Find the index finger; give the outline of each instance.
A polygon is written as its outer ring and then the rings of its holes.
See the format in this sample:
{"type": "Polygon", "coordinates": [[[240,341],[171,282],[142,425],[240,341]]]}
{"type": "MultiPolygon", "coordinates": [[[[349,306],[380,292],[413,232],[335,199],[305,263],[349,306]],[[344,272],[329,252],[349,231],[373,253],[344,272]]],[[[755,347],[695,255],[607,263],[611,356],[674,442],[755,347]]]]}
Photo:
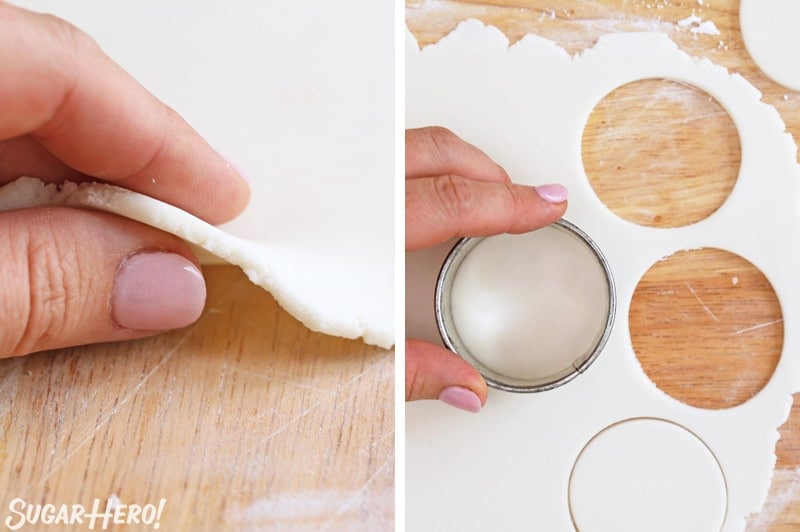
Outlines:
{"type": "Polygon", "coordinates": [[[523,233],[542,227],[554,222],[563,216],[567,207],[567,190],[559,185],[547,185],[532,187],[508,183],[491,183],[466,179],[460,176],[446,175],[406,181],[406,251],[413,251],[441,243],[455,237],[474,236],[487,236],[505,233],[523,233]]]}
{"type": "Polygon", "coordinates": [[[473,145],[468,143],[447,129],[440,127],[425,127],[423,128],[406,130],[405,137],[406,150],[405,161],[406,179],[411,179],[444,175],[459,175],[465,178],[488,182],[509,183],[510,179],[506,171],[481,150],[473,145]]]}
{"type": "Polygon", "coordinates": [[[176,113],[157,99],[102,52],[92,39],[66,22],[51,16],[37,14],[0,2],[0,140],[29,135],[62,161],[79,172],[161,199],[214,223],[225,222],[241,212],[249,198],[249,187],[235,169],[215,151],[176,113]]]}

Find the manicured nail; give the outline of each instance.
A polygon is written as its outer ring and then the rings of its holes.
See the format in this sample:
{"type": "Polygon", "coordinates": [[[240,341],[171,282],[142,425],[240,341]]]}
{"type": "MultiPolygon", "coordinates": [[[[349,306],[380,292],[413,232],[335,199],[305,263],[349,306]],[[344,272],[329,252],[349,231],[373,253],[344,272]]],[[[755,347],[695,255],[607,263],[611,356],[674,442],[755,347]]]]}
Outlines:
{"type": "Polygon", "coordinates": [[[556,184],[548,184],[535,187],[535,190],[541,198],[550,203],[557,204],[567,201],[568,197],[568,191],[564,186],[556,184]]]}
{"type": "Polygon", "coordinates": [[[162,252],[144,252],[126,258],[117,271],[111,302],[112,318],[119,325],[128,329],[150,331],[160,331],[184,327],[196,321],[203,311],[206,295],[206,288],[201,272],[192,262],[177,254],[162,252]]]}
{"type": "Polygon", "coordinates": [[[478,413],[482,407],[479,397],[472,390],[458,386],[450,386],[442,390],[438,397],[439,400],[453,407],[473,413],[478,413]]]}

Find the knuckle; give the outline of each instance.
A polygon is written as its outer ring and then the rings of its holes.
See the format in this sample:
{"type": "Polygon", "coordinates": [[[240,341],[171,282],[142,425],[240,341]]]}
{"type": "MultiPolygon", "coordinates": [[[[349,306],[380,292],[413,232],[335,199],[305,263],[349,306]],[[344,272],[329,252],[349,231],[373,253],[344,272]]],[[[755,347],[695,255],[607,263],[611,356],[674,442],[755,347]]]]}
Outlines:
{"type": "Polygon", "coordinates": [[[425,398],[425,391],[428,384],[426,380],[426,373],[417,362],[419,361],[422,354],[417,347],[420,345],[417,341],[406,339],[405,343],[406,347],[405,380],[406,401],[410,401],[425,398]]]}
{"type": "Polygon", "coordinates": [[[75,52],[95,52],[99,50],[99,46],[92,37],[75,26],[65,20],[50,14],[41,14],[42,17],[48,27],[49,33],[61,45],[67,50],[71,50],[75,52]]]}
{"type": "Polygon", "coordinates": [[[124,178],[128,179],[140,176],[150,176],[160,161],[167,157],[167,152],[170,148],[170,141],[173,137],[174,125],[180,118],[177,112],[170,107],[161,106],[164,118],[163,125],[158,131],[159,134],[153,136],[149,144],[140,151],[140,159],[128,171],[124,172],[124,178]]]}
{"type": "Polygon", "coordinates": [[[30,352],[51,344],[55,340],[62,336],[71,323],[76,317],[75,312],[80,310],[80,278],[76,257],[69,249],[59,245],[50,231],[33,231],[27,238],[24,257],[28,278],[28,310],[24,325],[24,329],[15,350],[19,354],[30,352]]]}
{"type": "Polygon", "coordinates": [[[52,114],[36,130],[36,136],[49,136],[60,132],[65,133],[65,125],[75,108],[73,97],[82,74],[100,62],[108,60],[92,37],[64,20],[49,14],[42,14],[42,23],[50,40],[48,46],[53,49],[52,57],[57,58],[57,63],[51,70],[52,80],[55,93],[48,106],[52,114]]]}
{"type": "Polygon", "coordinates": [[[506,213],[504,219],[505,223],[503,227],[497,228],[503,232],[512,232],[519,221],[525,219],[525,213],[530,211],[528,203],[519,186],[511,183],[499,183],[496,188],[500,206],[499,212],[506,213]]]}
{"type": "Polygon", "coordinates": [[[405,385],[406,391],[406,401],[416,400],[424,397],[424,391],[426,387],[424,376],[417,372],[406,372],[406,381],[405,385]]]}
{"type": "Polygon", "coordinates": [[[456,149],[459,140],[457,136],[449,130],[443,127],[437,126],[433,126],[426,129],[430,144],[433,146],[435,152],[441,160],[447,160],[452,152],[456,149]]]}
{"type": "Polygon", "coordinates": [[[430,126],[425,128],[425,130],[430,136],[433,141],[439,140],[445,142],[451,142],[456,138],[454,133],[446,127],[438,126],[430,126]]]}
{"type": "Polygon", "coordinates": [[[498,194],[504,204],[504,207],[508,210],[514,211],[525,206],[526,201],[524,196],[522,196],[520,187],[511,183],[498,183],[498,194]]]}
{"type": "Polygon", "coordinates": [[[474,200],[473,195],[469,187],[464,180],[452,175],[444,175],[434,180],[434,193],[437,203],[445,220],[460,220],[469,212],[474,200]]]}
{"type": "Polygon", "coordinates": [[[0,20],[3,20],[5,22],[11,22],[17,18],[17,13],[15,9],[11,5],[4,2],[0,0],[0,20]]]}

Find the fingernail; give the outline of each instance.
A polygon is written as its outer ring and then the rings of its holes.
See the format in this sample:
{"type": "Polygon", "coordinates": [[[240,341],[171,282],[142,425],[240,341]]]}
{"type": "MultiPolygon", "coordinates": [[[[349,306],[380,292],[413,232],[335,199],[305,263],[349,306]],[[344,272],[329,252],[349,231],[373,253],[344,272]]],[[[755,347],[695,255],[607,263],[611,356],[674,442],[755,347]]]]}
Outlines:
{"type": "Polygon", "coordinates": [[[479,397],[472,390],[458,386],[450,386],[442,390],[438,397],[439,400],[453,407],[473,413],[478,413],[482,407],[479,397]]]}
{"type": "Polygon", "coordinates": [[[113,320],[119,325],[128,329],[150,331],[160,331],[184,327],[193,323],[200,317],[205,304],[206,288],[201,272],[192,262],[177,254],[162,252],[144,252],[126,258],[117,270],[111,305],[113,320]]]}
{"type": "Polygon", "coordinates": [[[550,203],[557,204],[567,201],[568,197],[568,191],[564,186],[556,184],[548,184],[535,187],[535,190],[541,198],[550,203]]]}

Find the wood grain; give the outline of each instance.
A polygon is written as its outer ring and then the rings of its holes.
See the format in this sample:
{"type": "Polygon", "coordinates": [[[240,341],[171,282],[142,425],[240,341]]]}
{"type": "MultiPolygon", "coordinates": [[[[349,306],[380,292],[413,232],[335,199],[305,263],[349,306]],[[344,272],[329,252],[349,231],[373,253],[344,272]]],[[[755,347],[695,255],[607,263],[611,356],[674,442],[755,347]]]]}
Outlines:
{"type": "Polygon", "coordinates": [[[595,107],[585,127],[582,143],[582,157],[587,177],[601,200],[613,211],[623,218],[637,224],[653,227],[681,227],[703,220],[717,210],[728,198],[737,180],[741,159],[741,149],[737,131],[730,117],[716,100],[700,90],[681,83],[665,80],[642,80],[621,87],[611,92],[595,107]]]}
{"type": "MultiPolygon", "coordinates": [[[[666,392],[682,400],[708,408],[719,408],[742,402],[762,387],[776,366],[783,335],[780,308],[769,284],[760,272],[738,257],[714,249],[681,255],[652,269],[638,287],[631,307],[632,339],[645,371],[666,392]]],[[[587,173],[598,196],[620,216],[640,224],[660,227],[685,225],[703,218],[721,206],[735,182],[740,158],[738,135],[728,116],[713,99],[691,87],[660,79],[634,83],[616,90],[596,108],[583,134],[583,157],[587,173]]],[[[573,54],[592,46],[601,35],[621,31],[660,31],[668,34],[685,52],[708,59],[744,76],[763,93],[763,100],[777,108],[796,142],[800,139],[800,95],[777,85],[760,72],[746,52],[739,29],[738,2],[730,0],[680,1],[659,0],[570,2],[530,0],[410,0],[406,2],[406,25],[423,46],[439,40],[464,19],[476,18],[501,29],[513,44],[528,32],[547,37],[573,54]],[[677,23],[693,14],[716,25],[721,34],[705,36],[677,23]]],[[[765,508],[749,520],[748,530],[798,530],[800,524],[800,409],[795,402],[777,447],[777,469],[765,508]]]]}
{"type": "Polygon", "coordinates": [[[768,382],[778,364],[783,343],[783,323],[780,308],[771,285],[762,273],[745,259],[719,249],[701,249],[680,252],[652,266],[642,279],[635,292],[630,312],[630,327],[633,346],[645,372],[663,391],[684,402],[701,408],[716,409],[733,407],[750,399],[768,382]]]}
{"type": "MultiPolygon", "coordinates": [[[[200,322],[189,328],[138,341],[73,348],[0,361],[0,514],[5,521],[9,502],[18,496],[31,503],[59,503],[91,505],[94,499],[117,495],[123,504],[147,504],[166,498],[160,530],[258,530],[267,529],[320,530],[389,529],[394,521],[394,368],[392,352],[351,341],[311,332],[281,309],[270,295],[250,283],[236,267],[218,266],[205,269],[209,289],[206,310],[200,322]]],[[[118,530],[138,528],[118,525],[118,530]]]]}

